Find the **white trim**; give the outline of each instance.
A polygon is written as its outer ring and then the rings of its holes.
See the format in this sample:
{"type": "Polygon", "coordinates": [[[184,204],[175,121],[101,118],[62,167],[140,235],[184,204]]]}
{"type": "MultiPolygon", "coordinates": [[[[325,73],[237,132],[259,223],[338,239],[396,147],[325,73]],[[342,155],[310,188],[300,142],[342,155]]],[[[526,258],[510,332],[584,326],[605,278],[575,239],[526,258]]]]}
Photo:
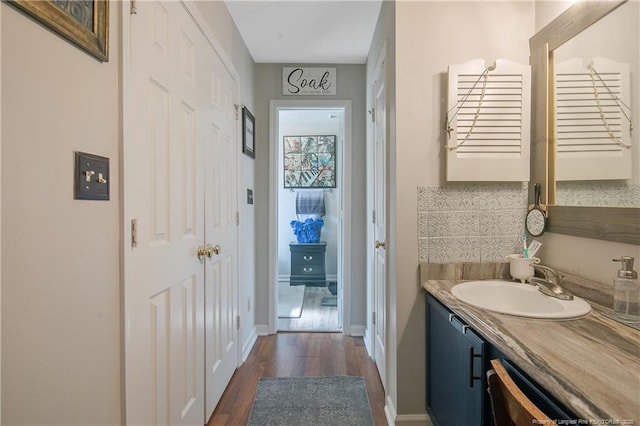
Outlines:
{"type": "Polygon", "coordinates": [[[363,338],[365,346],[367,353],[372,360],[373,360],[373,351],[372,342],[371,328],[367,327],[365,329],[363,338]]]}
{"type": "Polygon", "coordinates": [[[422,414],[408,414],[398,415],[394,404],[390,396],[387,395],[384,410],[386,419],[389,426],[434,426],[430,418],[426,413],[422,414]]]}
{"type": "MultiPolygon", "coordinates": [[[[280,274],[277,277],[277,282],[284,282],[289,281],[290,277],[290,275],[286,275],[280,274]]],[[[330,275],[326,275],[326,281],[328,282],[333,281],[337,281],[338,279],[338,275],[336,274],[332,274],[330,275]]]]}
{"type": "Polygon", "coordinates": [[[426,413],[424,414],[415,414],[397,415],[395,421],[395,426],[433,426],[432,421],[426,413]]]}
{"type": "MultiPolygon", "coordinates": [[[[340,204],[342,208],[339,231],[341,241],[339,245],[338,274],[337,280],[344,283],[342,290],[342,331],[349,336],[351,332],[350,316],[351,284],[351,270],[351,236],[349,232],[351,228],[351,195],[352,127],[352,100],[279,100],[271,99],[269,113],[270,133],[269,156],[269,182],[273,183],[278,181],[278,116],[277,111],[282,108],[343,108],[345,117],[344,128],[344,141],[341,145],[342,163],[342,170],[337,181],[342,184],[340,204]]],[[[277,295],[276,286],[278,281],[277,264],[277,226],[269,226],[268,285],[268,331],[272,334],[277,331],[277,295]]],[[[269,197],[269,224],[277,224],[277,196],[276,191],[271,191],[269,197]]]]}
{"type": "Polygon", "coordinates": [[[256,327],[254,327],[251,331],[248,338],[245,342],[242,347],[242,353],[241,362],[244,363],[247,359],[251,351],[252,350],[257,339],[256,327]]]}
{"type": "Polygon", "coordinates": [[[349,335],[355,337],[364,337],[366,333],[366,326],[364,325],[351,325],[349,335]]]}
{"type": "Polygon", "coordinates": [[[386,419],[389,426],[395,426],[395,420],[397,416],[397,412],[394,404],[390,396],[387,395],[384,410],[386,419]]]}
{"type": "Polygon", "coordinates": [[[266,336],[274,333],[269,333],[270,327],[271,326],[262,324],[257,324],[255,327],[255,332],[257,336],[266,336]]]}

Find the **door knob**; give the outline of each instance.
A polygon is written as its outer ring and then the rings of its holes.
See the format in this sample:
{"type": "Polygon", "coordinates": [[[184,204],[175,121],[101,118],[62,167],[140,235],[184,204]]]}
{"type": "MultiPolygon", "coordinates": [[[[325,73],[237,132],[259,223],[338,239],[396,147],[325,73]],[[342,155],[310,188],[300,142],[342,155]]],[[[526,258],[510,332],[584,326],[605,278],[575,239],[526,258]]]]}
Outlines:
{"type": "Polygon", "coordinates": [[[380,241],[376,240],[374,244],[375,248],[377,249],[383,247],[381,248],[386,248],[386,243],[384,241],[380,241]]]}
{"type": "Polygon", "coordinates": [[[212,256],[212,254],[219,255],[221,250],[221,247],[218,245],[213,246],[210,244],[208,244],[206,248],[207,254],[207,255],[210,259],[212,256]]]}
{"type": "Polygon", "coordinates": [[[205,248],[201,246],[200,245],[197,249],[197,256],[199,260],[202,260],[205,256],[209,256],[210,258],[210,255],[208,251],[208,248],[205,248]]]}

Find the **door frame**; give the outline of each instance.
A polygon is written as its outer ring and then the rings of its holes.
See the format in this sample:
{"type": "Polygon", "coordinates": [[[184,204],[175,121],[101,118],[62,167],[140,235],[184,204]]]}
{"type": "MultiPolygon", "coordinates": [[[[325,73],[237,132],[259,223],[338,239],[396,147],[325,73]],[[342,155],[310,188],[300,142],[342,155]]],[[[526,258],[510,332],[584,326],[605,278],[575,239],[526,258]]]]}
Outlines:
{"type": "MultiPolygon", "coordinates": [[[[278,110],[283,109],[308,108],[308,109],[339,108],[344,109],[344,140],[338,152],[342,159],[342,167],[338,174],[338,182],[342,184],[340,199],[341,214],[339,214],[339,231],[338,264],[337,279],[342,285],[342,334],[351,335],[350,303],[351,295],[351,236],[348,231],[351,227],[351,207],[350,203],[352,187],[351,183],[352,139],[352,100],[279,100],[271,99],[269,110],[270,135],[269,154],[269,180],[271,188],[277,188],[278,182],[279,123],[278,110]]],[[[277,333],[277,293],[278,273],[277,262],[278,238],[277,234],[278,204],[277,189],[269,192],[269,237],[268,278],[269,297],[268,308],[268,329],[270,334],[277,333]]]]}

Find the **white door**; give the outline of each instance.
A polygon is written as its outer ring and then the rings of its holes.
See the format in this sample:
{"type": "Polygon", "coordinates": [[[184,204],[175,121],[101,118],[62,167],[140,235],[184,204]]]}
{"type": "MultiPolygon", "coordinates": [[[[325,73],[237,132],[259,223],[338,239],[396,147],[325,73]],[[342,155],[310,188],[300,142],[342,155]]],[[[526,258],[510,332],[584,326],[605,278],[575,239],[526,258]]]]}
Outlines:
{"type": "Polygon", "coordinates": [[[237,216],[236,183],[237,157],[239,148],[237,133],[237,118],[240,111],[235,109],[236,82],[215,53],[211,51],[205,58],[206,73],[211,89],[211,95],[202,120],[205,143],[204,147],[205,175],[205,228],[206,240],[212,249],[212,257],[206,260],[205,283],[205,333],[206,373],[205,377],[206,389],[206,418],[209,419],[226,386],[239,363],[238,332],[236,320],[237,294],[237,216]]]}
{"type": "Polygon", "coordinates": [[[204,192],[202,162],[197,160],[198,138],[196,130],[198,95],[193,79],[195,62],[194,43],[198,36],[181,2],[138,2],[138,14],[131,17],[131,105],[127,105],[130,116],[126,118],[127,135],[124,147],[124,199],[126,224],[137,229],[135,239],[127,232],[131,247],[125,249],[125,331],[126,419],[128,424],[167,425],[202,425],[204,421],[204,283],[204,266],[197,256],[197,248],[204,243],[203,210],[204,192]]]}
{"type": "Polygon", "coordinates": [[[162,425],[203,425],[210,405],[218,403],[205,392],[205,382],[216,389],[224,388],[228,382],[227,349],[236,347],[233,318],[236,307],[235,239],[229,244],[228,235],[218,229],[226,229],[228,211],[235,211],[235,154],[227,148],[235,142],[233,103],[236,87],[224,79],[219,81],[212,65],[215,54],[182,2],[137,2],[137,14],[131,16],[129,62],[125,104],[124,183],[125,251],[124,255],[125,295],[125,350],[126,424],[162,425]],[[205,371],[210,359],[219,364],[205,371]],[[222,247],[217,257],[213,252],[214,244],[222,247]],[[208,258],[204,245],[211,246],[208,258]],[[205,219],[205,214],[221,220],[205,219]],[[216,115],[216,108],[222,109],[224,113],[216,115]]]}
{"type": "Polygon", "coordinates": [[[374,357],[382,383],[386,388],[385,375],[386,315],[386,223],[385,218],[386,214],[386,119],[384,58],[377,69],[373,89],[375,102],[374,119],[374,139],[375,143],[374,164],[374,203],[375,213],[374,236],[375,242],[374,253],[374,357]]]}

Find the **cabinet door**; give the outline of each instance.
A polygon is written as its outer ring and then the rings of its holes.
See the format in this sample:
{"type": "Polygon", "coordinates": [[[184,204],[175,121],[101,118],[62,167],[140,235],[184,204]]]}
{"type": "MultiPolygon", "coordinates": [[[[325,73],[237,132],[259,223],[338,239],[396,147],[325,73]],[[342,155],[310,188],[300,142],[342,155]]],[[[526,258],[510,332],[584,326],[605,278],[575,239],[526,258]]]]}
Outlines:
{"type": "Polygon", "coordinates": [[[465,324],[428,294],[427,301],[427,407],[434,424],[441,426],[468,426],[483,425],[485,421],[484,408],[486,389],[486,380],[484,376],[485,364],[484,353],[486,343],[465,324]]]}

